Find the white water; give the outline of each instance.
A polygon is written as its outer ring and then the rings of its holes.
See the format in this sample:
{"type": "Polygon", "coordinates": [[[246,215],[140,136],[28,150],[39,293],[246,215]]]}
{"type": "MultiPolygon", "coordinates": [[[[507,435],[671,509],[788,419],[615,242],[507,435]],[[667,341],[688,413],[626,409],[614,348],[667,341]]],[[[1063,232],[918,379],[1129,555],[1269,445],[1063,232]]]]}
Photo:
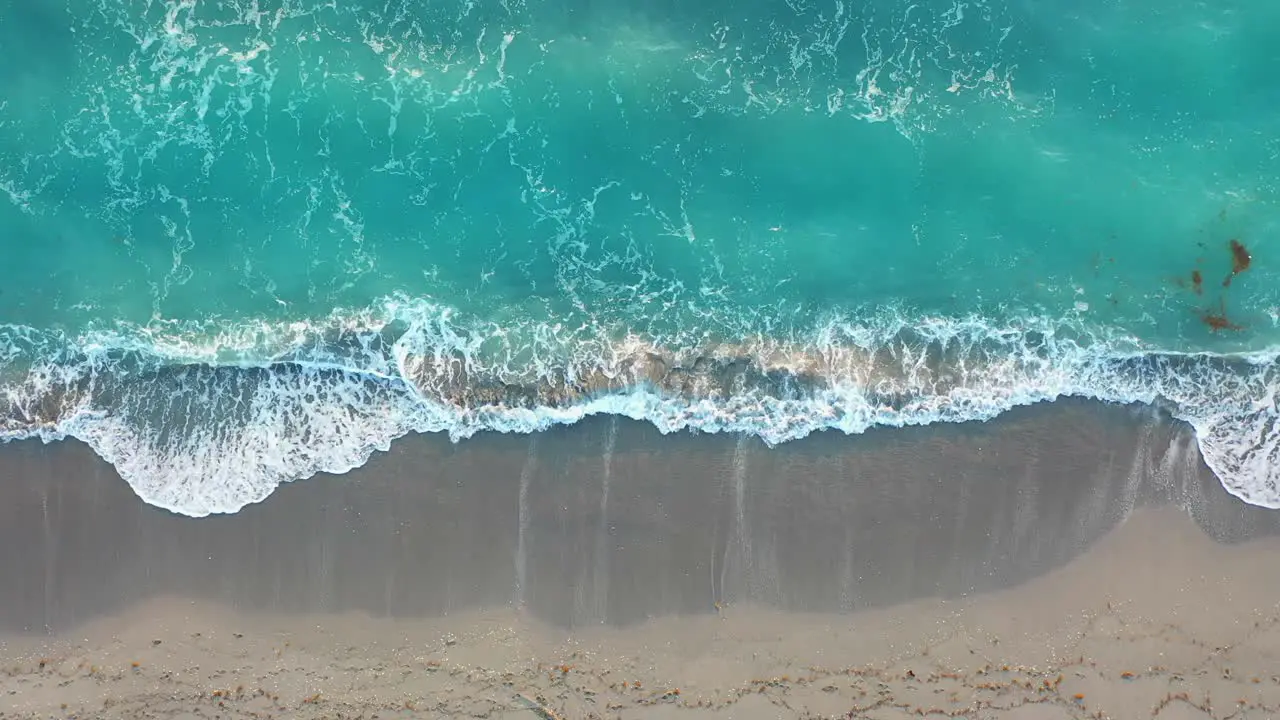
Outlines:
{"type": "Polygon", "coordinates": [[[22,328],[0,328],[0,404],[0,438],[82,439],[114,467],[144,501],[186,516],[231,513],[269,496],[280,484],[323,472],[344,474],[409,432],[443,432],[460,441],[484,430],[527,434],[595,415],[616,415],[650,422],[664,433],[684,431],[745,433],[775,445],[829,429],[858,434],[870,428],[990,419],[1012,408],[1071,395],[1118,403],[1160,403],[1194,428],[1205,461],[1231,493],[1255,506],[1280,507],[1280,435],[1275,352],[1233,357],[1146,352],[1131,340],[1089,337],[1068,320],[1030,320],[1001,326],[976,318],[913,321],[884,316],[865,323],[834,319],[806,338],[675,350],[629,337],[610,346],[601,340],[570,345],[557,338],[522,355],[473,329],[451,324],[446,310],[428,318],[397,316],[405,330],[394,340],[379,339],[386,322],[342,320],[343,342],[319,342],[313,327],[292,327],[236,345],[228,337],[246,337],[243,327],[198,341],[191,335],[116,330],[67,339],[22,328]],[[691,395],[633,377],[635,357],[657,354],[675,368],[697,356],[746,359],[761,368],[794,370],[822,380],[799,389],[739,384],[731,393],[711,381],[691,395]],[[567,395],[550,404],[460,401],[456,391],[470,383],[508,383],[536,387],[594,375],[611,378],[618,385],[594,394],[567,395]],[[275,359],[248,359],[269,346],[275,359]]]}

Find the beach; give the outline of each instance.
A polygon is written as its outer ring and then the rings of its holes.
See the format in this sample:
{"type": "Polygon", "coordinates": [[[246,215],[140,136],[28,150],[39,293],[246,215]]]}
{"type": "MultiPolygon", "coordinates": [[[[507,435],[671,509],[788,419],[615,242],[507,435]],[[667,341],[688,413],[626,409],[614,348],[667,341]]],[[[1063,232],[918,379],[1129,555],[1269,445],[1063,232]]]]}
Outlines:
{"type": "Polygon", "coordinates": [[[1280,576],[1269,561],[1280,548],[1280,518],[1229,496],[1202,464],[1190,430],[1148,409],[1072,401],[1021,409],[991,422],[843,435],[829,433],[772,448],[733,436],[658,433],[650,425],[606,418],[531,436],[488,435],[455,444],[436,436],[410,436],[350,474],[301,480],[234,515],[192,519],[147,506],[102,462],[79,443],[13,443],[1,449],[0,717],[248,717],[759,718],[1264,718],[1280,712],[1280,576]]]}
{"type": "Polygon", "coordinates": [[[0,46],[20,62],[0,80],[0,720],[178,718],[869,718],[1254,720],[1280,716],[1280,401],[1280,194],[1276,0],[1097,4],[1084,14],[1076,2],[666,2],[507,0],[233,2],[9,2],[0,13],[0,46]]]}

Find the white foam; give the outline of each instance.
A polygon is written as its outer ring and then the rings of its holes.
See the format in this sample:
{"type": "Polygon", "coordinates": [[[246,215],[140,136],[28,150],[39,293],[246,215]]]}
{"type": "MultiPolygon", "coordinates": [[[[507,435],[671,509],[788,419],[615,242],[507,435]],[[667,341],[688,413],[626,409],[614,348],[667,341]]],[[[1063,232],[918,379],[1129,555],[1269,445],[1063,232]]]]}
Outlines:
{"type": "Polygon", "coordinates": [[[650,422],[663,433],[685,431],[747,433],[774,445],[828,429],[858,434],[870,428],[990,419],[1014,407],[1073,395],[1120,403],[1162,403],[1195,429],[1204,459],[1231,493],[1255,506],[1280,507],[1280,436],[1276,390],[1276,352],[1234,357],[1156,352],[1124,337],[1098,337],[1070,320],[1024,319],[997,327],[981,318],[922,318],[884,312],[861,322],[836,317],[799,339],[684,348],[683,357],[749,357],[761,369],[787,368],[823,378],[810,391],[773,394],[760,388],[682,396],[641,381],[604,393],[536,407],[459,404],[449,391],[476,381],[543,386],[591,375],[626,379],[625,363],[640,353],[663,353],[678,364],[683,353],[632,337],[609,343],[600,334],[573,334],[558,326],[505,327],[460,321],[449,309],[398,299],[370,311],[277,328],[259,323],[198,334],[172,328],[98,330],[79,338],[64,338],[23,328],[0,328],[0,400],[10,408],[0,437],[80,438],[111,464],[144,501],[187,516],[230,513],[265,498],[281,484],[323,472],[345,473],[408,432],[446,432],[455,442],[485,430],[528,434],[605,413],[650,422]],[[445,368],[424,385],[406,380],[415,361],[445,368]],[[393,345],[378,340],[392,322],[405,329],[393,345]]]}

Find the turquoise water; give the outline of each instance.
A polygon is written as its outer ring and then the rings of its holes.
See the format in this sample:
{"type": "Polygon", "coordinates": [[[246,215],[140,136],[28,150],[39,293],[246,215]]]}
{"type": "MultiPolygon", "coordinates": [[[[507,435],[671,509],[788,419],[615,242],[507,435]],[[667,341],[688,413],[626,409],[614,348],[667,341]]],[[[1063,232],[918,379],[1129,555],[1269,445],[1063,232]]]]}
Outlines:
{"type": "Polygon", "coordinates": [[[1203,455],[1231,492],[1252,503],[1280,507],[1277,387],[1280,124],[1280,5],[1270,1],[1200,2],[538,2],[88,1],[52,3],[0,1],[0,43],[10,61],[0,79],[0,394],[3,437],[81,438],[115,466],[144,500],[189,515],[234,511],[290,480],[353,468],[406,432],[527,432],[601,412],[647,419],[662,429],[749,432],[775,444],[814,432],[990,418],[1010,407],[1070,395],[1159,404],[1195,427],[1203,455]]]}

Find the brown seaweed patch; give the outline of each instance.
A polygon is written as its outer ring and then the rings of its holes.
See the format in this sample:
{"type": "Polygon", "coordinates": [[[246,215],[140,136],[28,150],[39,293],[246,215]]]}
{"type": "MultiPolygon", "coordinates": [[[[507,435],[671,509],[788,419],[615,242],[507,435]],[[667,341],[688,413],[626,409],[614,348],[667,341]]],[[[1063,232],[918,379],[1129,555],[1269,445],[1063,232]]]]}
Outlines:
{"type": "Polygon", "coordinates": [[[1200,312],[1200,319],[1212,332],[1216,332],[1220,330],[1229,330],[1236,331],[1243,330],[1244,326],[1231,321],[1227,316],[1225,306],[1225,300],[1220,300],[1219,308],[1216,312],[1212,309],[1205,309],[1200,312]]]}
{"type": "Polygon", "coordinates": [[[1223,281],[1223,287],[1229,287],[1234,277],[1246,271],[1250,268],[1252,260],[1252,256],[1246,247],[1237,239],[1230,239],[1229,246],[1232,257],[1232,267],[1231,271],[1223,281]]]}

